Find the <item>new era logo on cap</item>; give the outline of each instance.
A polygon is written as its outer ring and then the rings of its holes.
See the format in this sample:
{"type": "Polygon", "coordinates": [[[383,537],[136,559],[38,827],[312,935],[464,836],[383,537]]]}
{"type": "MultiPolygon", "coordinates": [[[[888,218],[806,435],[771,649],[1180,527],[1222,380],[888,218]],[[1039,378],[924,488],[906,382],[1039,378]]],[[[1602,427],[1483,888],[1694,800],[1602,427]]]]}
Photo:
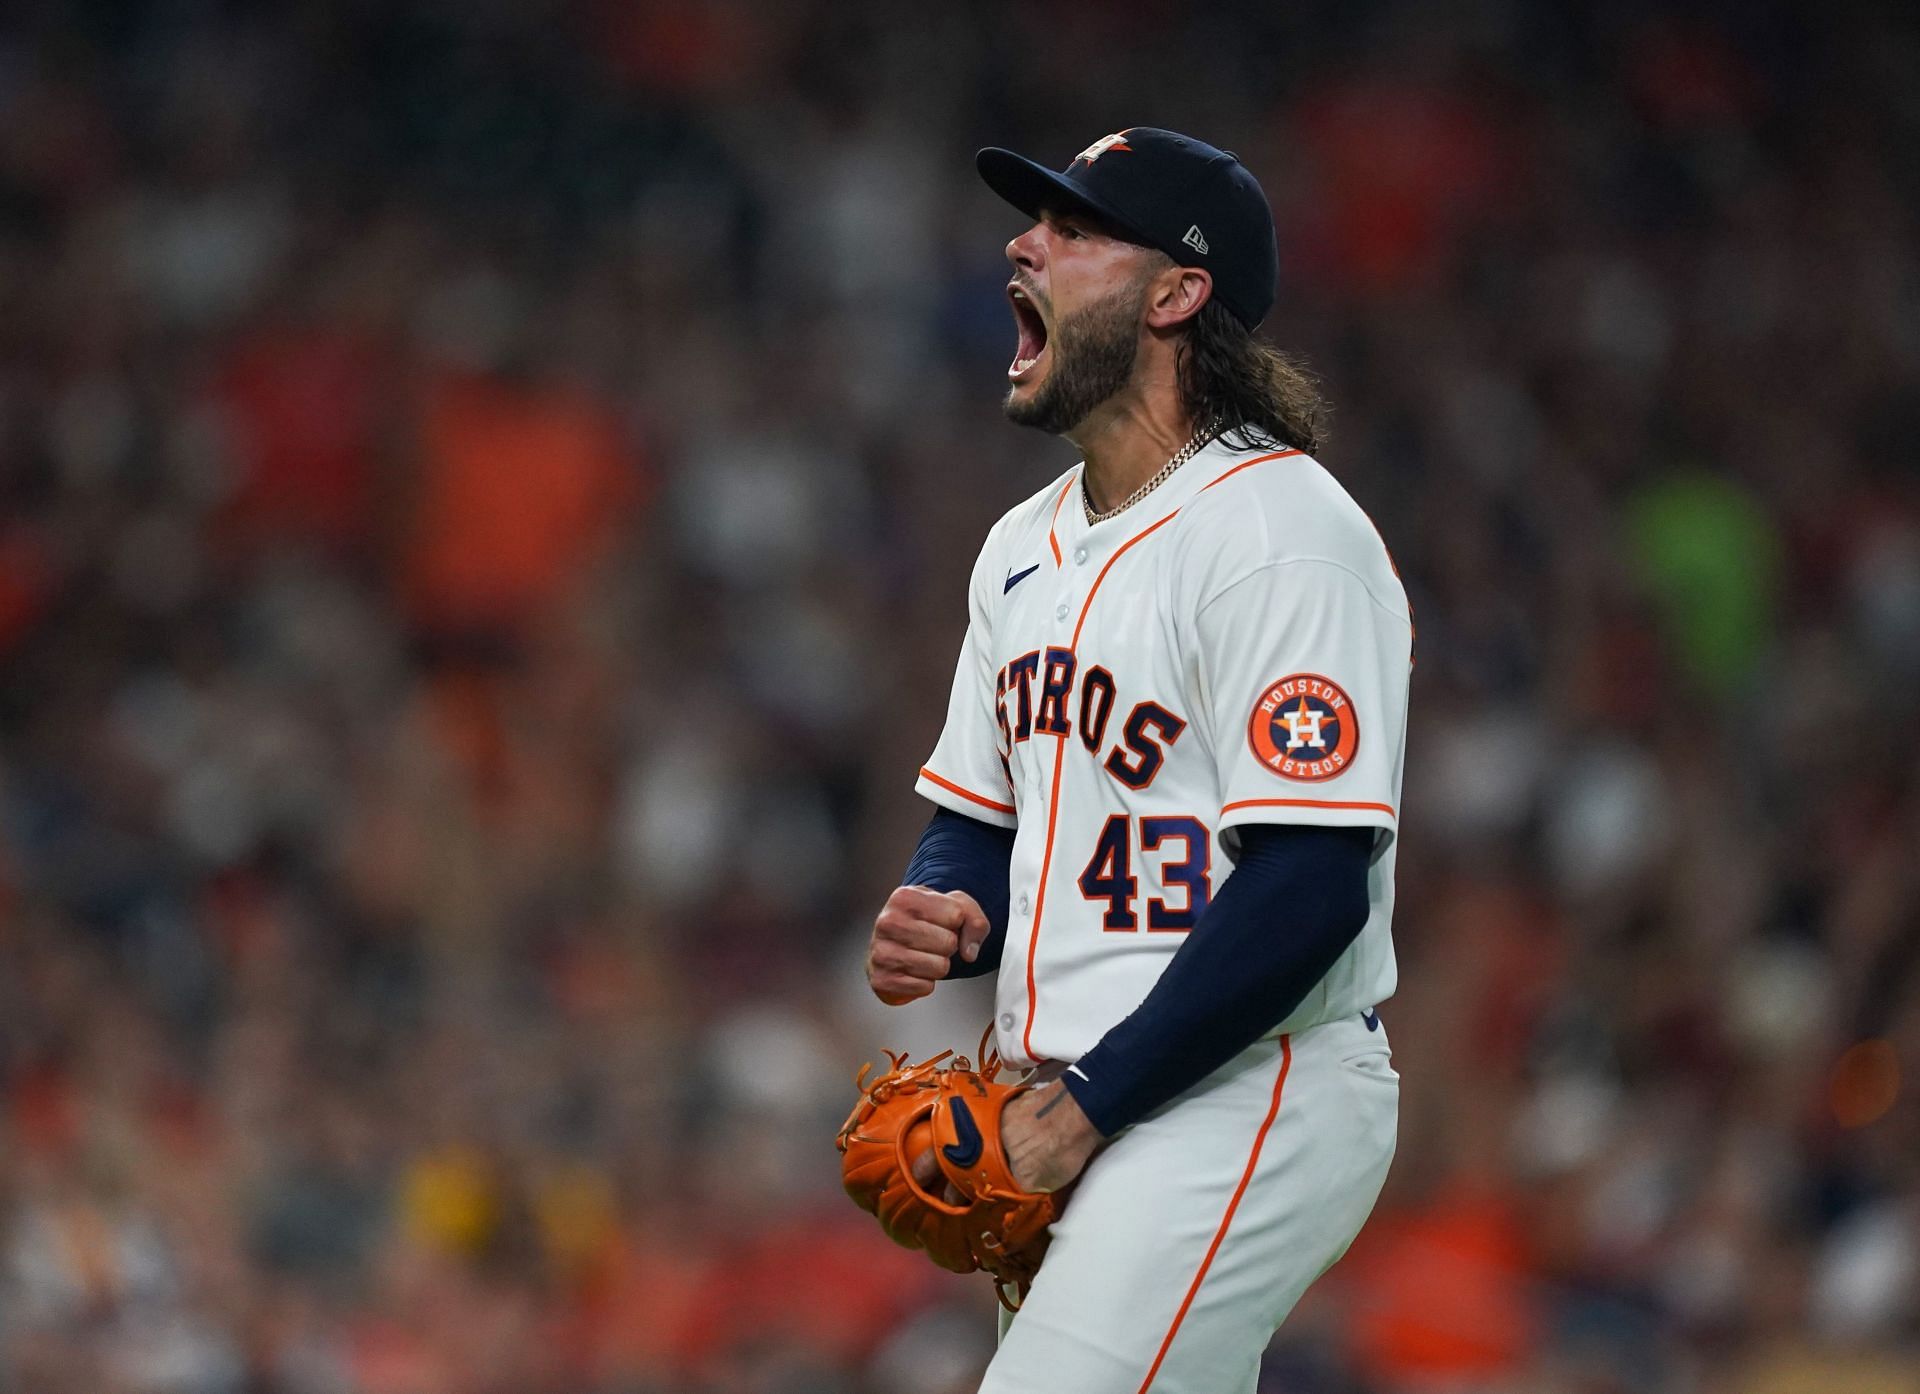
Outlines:
{"type": "Polygon", "coordinates": [[[1181,239],[1184,244],[1190,246],[1204,256],[1209,250],[1208,244],[1197,224],[1190,227],[1181,239]]]}

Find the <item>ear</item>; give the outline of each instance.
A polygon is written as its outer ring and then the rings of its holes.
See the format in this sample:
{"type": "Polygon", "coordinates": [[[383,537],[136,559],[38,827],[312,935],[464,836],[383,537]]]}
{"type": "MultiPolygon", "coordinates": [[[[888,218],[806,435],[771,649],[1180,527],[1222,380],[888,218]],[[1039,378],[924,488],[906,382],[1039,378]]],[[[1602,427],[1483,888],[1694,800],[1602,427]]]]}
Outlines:
{"type": "Polygon", "coordinates": [[[1196,315],[1211,297],[1211,274],[1200,268],[1175,266],[1166,269],[1157,276],[1148,293],[1146,322],[1149,327],[1161,330],[1176,328],[1196,315]]]}

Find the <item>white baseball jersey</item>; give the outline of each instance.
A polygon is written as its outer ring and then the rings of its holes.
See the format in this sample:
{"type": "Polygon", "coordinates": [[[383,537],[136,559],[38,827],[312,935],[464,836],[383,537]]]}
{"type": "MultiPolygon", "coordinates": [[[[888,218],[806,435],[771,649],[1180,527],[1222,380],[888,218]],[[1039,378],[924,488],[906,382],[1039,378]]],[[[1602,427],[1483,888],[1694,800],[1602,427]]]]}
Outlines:
{"type": "Polygon", "coordinates": [[[916,785],[935,804],[1015,830],[1007,940],[997,986],[996,1044],[1012,1065],[1075,1060],[1142,1001],[1233,867],[1234,828],[1251,822],[1376,828],[1369,882],[1371,913],[1361,934],[1276,1033],[1298,1031],[1370,1008],[1392,994],[1396,976],[1390,931],[1413,629],[1406,595],[1377,529],[1326,470],[1298,450],[1234,451],[1216,440],[1134,508],[1094,526],[1086,524],[1079,466],[1006,514],[988,535],[971,576],[969,624],[943,732],[916,785]]]}

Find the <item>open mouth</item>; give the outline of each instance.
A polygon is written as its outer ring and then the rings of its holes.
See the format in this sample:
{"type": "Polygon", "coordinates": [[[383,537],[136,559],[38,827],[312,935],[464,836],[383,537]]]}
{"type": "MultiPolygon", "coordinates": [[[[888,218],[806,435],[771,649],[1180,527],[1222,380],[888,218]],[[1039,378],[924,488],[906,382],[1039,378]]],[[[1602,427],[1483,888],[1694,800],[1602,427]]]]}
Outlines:
{"type": "Polygon", "coordinates": [[[1024,378],[1046,353],[1048,339],[1047,324],[1035,301],[1017,284],[1010,284],[1008,288],[1018,335],[1018,342],[1013,360],[1008,370],[1009,379],[1017,382],[1024,378]]]}

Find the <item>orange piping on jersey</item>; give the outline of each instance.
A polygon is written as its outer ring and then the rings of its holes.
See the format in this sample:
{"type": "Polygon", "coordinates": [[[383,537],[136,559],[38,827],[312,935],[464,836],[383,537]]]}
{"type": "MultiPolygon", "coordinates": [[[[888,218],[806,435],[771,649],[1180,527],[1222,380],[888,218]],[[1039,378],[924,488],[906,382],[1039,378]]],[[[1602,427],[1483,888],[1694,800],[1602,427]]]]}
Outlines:
{"type": "Polygon", "coordinates": [[[1303,452],[1297,449],[1289,449],[1253,458],[1243,462],[1226,471],[1203,487],[1199,492],[1204,492],[1244,469],[1264,462],[1301,455],[1303,452]]]}
{"type": "Polygon", "coordinates": [[[1132,547],[1172,520],[1179,513],[1178,508],[1158,520],[1122,544],[1102,567],[1084,603],[1069,645],[1070,649],[1076,651],[1086,618],[1096,595],[1106,575],[1123,554],[1132,547]]]}
{"type": "Polygon", "coordinates": [[[1267,1135],[1280,1109],[1284,1087],[1291,1065],[1290,1035],[1280,1037],[1282,1052],[1281,1064],[1269,1109],[1254,1141],[1247,1165],[1208,1250],[1165,1336],[1140,1388],[1139,1394],[1145,1394],[1151,1385],[1192,1302],[1224,1239],[1232,1219],[1253,1175],[1267,1135]]]}
{"type": "Polygon", "coordinates": [[[922,767],[920,771],[921,776],[945,790],[986,808],[1013,816],[1017,813],[1015,806],[997,802],[970,791],[938,775],[928,768],[922,767]]]}
{"type": "Polygon", "coordinates": [[[1291,807],[1377,811],[1398,818],[1392,805],[1375,802],[1318,800],[1312,799],[1250,799],[1227,804],[1221,811],[1223,816],[1235,810],[1250,807],[1291,807]]]}
{"type": "Polygon", "coordinates": [[[1066,737],[1057,737],[1056,757],[1048,806],[1048,818],[1042,868],[1035,902],[1034,919],[1027,950],[1026,981],[1028,1003],[1022,1037],[1023,1052],[1029,1060],[1034,1060],[1031,1043],[1031,1031],[1036,1009],[1036,989],[1034,968],[1039,932],[1044,909],[1056,828],[1066,737]]]}
{"type": "Polygon", "coordinates": [[[1049,523],[1049,542],[1056,570],[1062,565],[1063,557],[1054,530],[1060,510],[1068,493],[1072,487],[1073,481],[1070,477],[1057,498],[1049,523]]]}
{"type": "MultiPolygon", "coordinates": [[[[1059,807],[1059,792],[1068,735],[1055,736],[1057,742],[1055,764],[1048,804],[1047,831],[1043,853],[1043,861],[1035,903],[1033,924],[1027,951],[1027,1013],[1022,1035],[1022,1049],[1029,1060],[1034,1059],[1031,1044],[1031,1031],[1036,1009],[1036,988],[1034,970],[1038,940],[1044,910],[1059,807]]],[[[1101,585],[1114,564],[1127,550],[1172,520],[1180,512],[1177,508],[1122,544],[1102,567],[1086,597],[1068,649],[1077,655],[1077,646],[1087,615],[1101,585]]]]}

